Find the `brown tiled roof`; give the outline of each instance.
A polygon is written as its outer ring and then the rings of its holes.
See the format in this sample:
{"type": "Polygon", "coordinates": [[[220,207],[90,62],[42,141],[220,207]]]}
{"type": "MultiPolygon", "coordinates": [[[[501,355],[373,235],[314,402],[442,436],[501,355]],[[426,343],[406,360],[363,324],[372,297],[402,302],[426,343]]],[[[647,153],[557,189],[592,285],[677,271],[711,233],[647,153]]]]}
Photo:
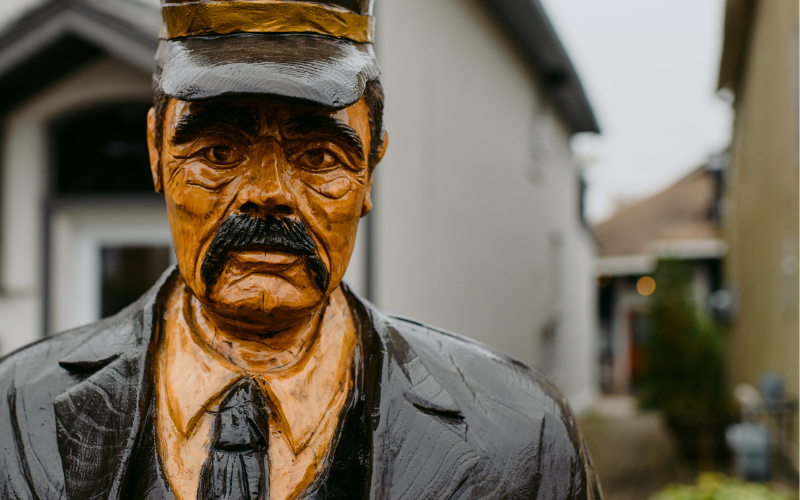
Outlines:
{"type": "Polygon", "coordinates": [[[621,209],[608,219],[596,225],[595,230],[600,257],[624,255],[650,254],[651,242],[667,240],[702,240],[719,237],[719,227],[716,215],[716,206],[718,194],[718,173],[703,166],[694,171],[668,188],[648,198],[639,201],[621,209]]]}

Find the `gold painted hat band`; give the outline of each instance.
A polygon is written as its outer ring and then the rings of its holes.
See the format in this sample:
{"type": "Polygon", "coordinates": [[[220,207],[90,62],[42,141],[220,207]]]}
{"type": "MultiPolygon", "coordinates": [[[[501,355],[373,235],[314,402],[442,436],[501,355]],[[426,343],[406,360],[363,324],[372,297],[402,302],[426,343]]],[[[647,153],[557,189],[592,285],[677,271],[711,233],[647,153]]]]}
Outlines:
{"type": "Polygon", "coordinates": [[[166,30],[161,37],[169,39],[194,36],[223,35],[239,33],[316,33],[350,40],[359,43],[373,43],[374,20],[372,16],[359,14],[321,4],[283,0],[246,0],[223,2],[195,2],[163,5],[162,12],[166,30]]]}

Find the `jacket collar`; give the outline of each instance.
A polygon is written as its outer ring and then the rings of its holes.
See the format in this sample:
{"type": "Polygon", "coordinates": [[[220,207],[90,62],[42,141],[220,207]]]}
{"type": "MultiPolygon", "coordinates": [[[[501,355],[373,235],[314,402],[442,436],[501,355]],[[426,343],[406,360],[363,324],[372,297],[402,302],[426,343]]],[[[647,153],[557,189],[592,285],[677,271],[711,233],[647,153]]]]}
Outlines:
{"type": "MultiPolygon", "coordinates": [[[[62,393],[54,402],[58,445],[64,472],[67,497],[71,499],[117,499],[122,495],[129,463],[138,444],[141,427],[152,389],[150,366],[156,337],[163,317],[163,306],[178,277],[177,268],[173,265],[143,297],[117,315],[97,324],[95,332],[58,363],[77,377],[79,382],[62,393]]],[[[362,322],[377,339],[382,359],[379,392],[375,405],[380,419],[373,426],[373,450],[370,498],[384,500],[449,498],[478,462],[478,453],[467,440],[465,417],[454,399],[432,375],[414,349],[393,325],[390,319],[346,286],[345,291],[362,322]],[[420,454],[422,443],[430,452],[420,454]],[[413,461],[401,456],[416,456],[413,461]]]]}
{"type": "Polygon", "coordinates": [[[450,498],[478,463],[479,455],[474,445],[467,440],[467,421],[457,402],[432,374],[407,338],[400,333],[392,320],[349,288],[345,290],[356,299],[350,302],[358,316],[363,317],[379,340],[382,356],[379,395],[375,410],[380,420],[373,422],[372,473],[369,498],[376,500],[437,500],[450,498]]]}
{"type": "Polygon", "coordinates": [[[115,316],[99,322],[86,340],[60,360],[59,364],[74,375],[79,382],[62,393],[54,401],[58,446],[64,473],[66,494],[69,499],[116,499],[122,495],[128,466],[139,439],[139,432],[151,391],[150,365],[152,340],[163,316],[161,309],[178,276],[177,269],[173,267],[164,273],[157,283],[142,298],[115,316]]]}

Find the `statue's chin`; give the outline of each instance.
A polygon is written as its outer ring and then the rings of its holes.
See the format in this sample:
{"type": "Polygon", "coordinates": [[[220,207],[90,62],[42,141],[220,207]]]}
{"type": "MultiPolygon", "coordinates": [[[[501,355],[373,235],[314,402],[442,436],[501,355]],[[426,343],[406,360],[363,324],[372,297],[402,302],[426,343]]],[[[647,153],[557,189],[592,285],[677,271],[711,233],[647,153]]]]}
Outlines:
{"type": "Polygon", "coordinates": [[[284,330],[311,314],[325,297],[312,282],[296,283],[283,277],[269,274],[251,274],[241,277],[225,276],[224,272],[209,294],[204,297],[198,297],[206,310],[225,322],[253,332],[272,332],[284,330]]]}

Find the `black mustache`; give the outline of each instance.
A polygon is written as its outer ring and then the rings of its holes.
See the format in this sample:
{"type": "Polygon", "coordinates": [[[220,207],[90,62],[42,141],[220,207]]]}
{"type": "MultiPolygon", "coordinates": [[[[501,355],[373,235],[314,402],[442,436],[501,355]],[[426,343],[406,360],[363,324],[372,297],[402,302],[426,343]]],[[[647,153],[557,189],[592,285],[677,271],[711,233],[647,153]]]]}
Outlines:
{"type": "Polygon", "coordinates": [[[302,221],[285,218],[276,218],[272,217],[260,218],[240,213],[231,215],[224,220],[217,231],[206,253],[201,268],[201,277],[205,281],[207,290],[210,290],[217,281],[223,269],[229,253],[234,250],[255,246],[266,246],[293,251],[303,255],[307,267],[319,288],[325,293],[328,289],[330,277],[329,272],[319,255],[318,248],[307,227],[302,221]]]}

